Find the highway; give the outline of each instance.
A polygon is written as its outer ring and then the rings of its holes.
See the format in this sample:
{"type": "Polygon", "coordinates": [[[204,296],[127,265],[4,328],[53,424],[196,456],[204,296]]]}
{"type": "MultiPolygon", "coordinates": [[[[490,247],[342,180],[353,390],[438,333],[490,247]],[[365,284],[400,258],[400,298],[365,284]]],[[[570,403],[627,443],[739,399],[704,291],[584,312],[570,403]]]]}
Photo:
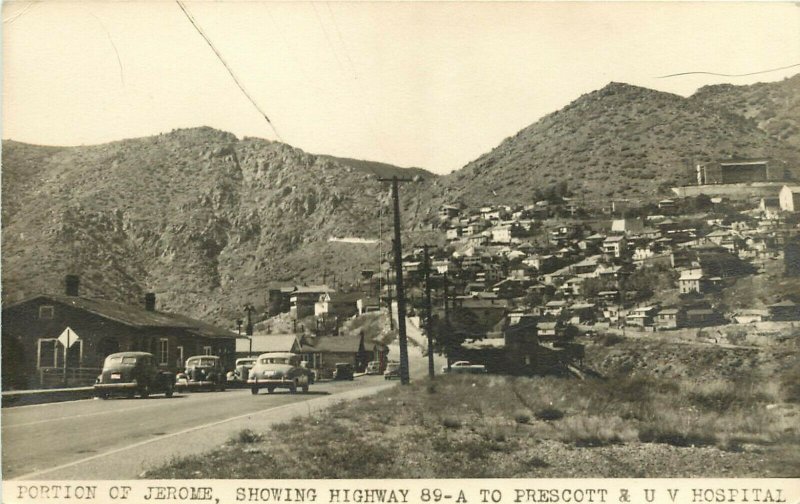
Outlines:
{"type": "MultiPolygon", "coordinates": [[[[357,376],[354,381],[322,382],[314,384],[308,394],[292,394],[279,390],[272,394],[252,395],[248,389],[230,389],[224,392],[197,392],[177,394],[170,399],[156,394],[149,399],[95,399],[8,408],[2,408],[2,470],[4,479],[130,479],[138,477],[149,468],[166,462],[177,456],[199,453],[218,447],[246,428],[264,432],[274,423],[285,422],[302,415],[318,415],[322,409],[342,400],[352,400],[382,391],[397,384],[397,380],[387,381],[381,376],[357,376]]],[[[425,376],[427,364],[420,351],[412,346],[408,349],[412,380],[425,376]]],[[[399,353],[395,347],[391,355],[396,357],[399,353]]]]}

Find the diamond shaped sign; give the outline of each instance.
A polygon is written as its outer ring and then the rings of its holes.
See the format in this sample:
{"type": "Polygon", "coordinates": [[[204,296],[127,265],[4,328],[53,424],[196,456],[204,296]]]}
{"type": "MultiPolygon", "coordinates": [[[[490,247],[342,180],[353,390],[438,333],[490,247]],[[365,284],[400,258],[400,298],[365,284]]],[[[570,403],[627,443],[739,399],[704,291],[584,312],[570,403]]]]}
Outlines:
{"type": "Polygon", "coordinates": [[[57,339],[63,347],[70,347],[79,341],[80,341],[80,338],[71,328],[67,327],[61,334],[57,339]]]}

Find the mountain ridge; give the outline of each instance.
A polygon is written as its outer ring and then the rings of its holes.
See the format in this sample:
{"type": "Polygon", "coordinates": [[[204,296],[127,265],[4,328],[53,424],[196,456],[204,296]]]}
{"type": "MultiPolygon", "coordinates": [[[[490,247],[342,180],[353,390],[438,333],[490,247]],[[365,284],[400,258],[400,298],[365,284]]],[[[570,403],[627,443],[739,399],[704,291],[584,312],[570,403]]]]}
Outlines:
{"type": "Polygon", "coordinates": [[[786,161],[791,168],[800,167],[800,152],[794,136],[800,75],[783,82],[745,86],[702,88],[690,98],[616,82],[581,96],[512,135],[453,174],[438,176],[424,170],[310,153],[280,142],[236,135],[206,127],[178,129],[161,134],[91,146],[64,147],[38,146],[9,140],[3,141],[2,230],[3,303],[8,303],[35,293],[61,293],[64,274],[80,274],[84,294],[137,304],[149,290],[157,294],[159,308],[225,324],[238,317],[245,302],[264,306],[269,286],[321,281],[325,278],[353,279],[364,269],[377,270],[390,246],[391,202],[388,186],[377,179],[403,173],[419,182],[402,186],[401,206],[408,235],[404,244],[428,243],[423,230],[436,223],[437,205],[459,203],[473,207],[490,203],[529,204],[557,186],[563,186],[588,208],[617,198],[650,201],[670,195],[669,187],[692,182],[694,163],[739,157],[765,157],[786,161]],[[330,236],[380,240],[380,244],[328,242],[330,236]]]}

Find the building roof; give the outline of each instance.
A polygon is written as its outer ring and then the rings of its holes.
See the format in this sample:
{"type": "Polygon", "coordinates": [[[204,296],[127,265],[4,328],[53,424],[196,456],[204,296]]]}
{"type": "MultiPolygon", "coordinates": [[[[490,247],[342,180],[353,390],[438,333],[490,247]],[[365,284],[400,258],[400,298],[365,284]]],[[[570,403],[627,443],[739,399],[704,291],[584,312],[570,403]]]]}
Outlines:
{"type": "Polygon", "coordinates": [[[232,338],[236,336],[233,332],[186,316],[166,312],[146,310],[143,306],[125,304],[107,300],[61,295],[37,295],[6,307],[4,307],[4,311],[38,299],[68,306],[91,313],[100,317],[125,325],[138,328],[179,328],[208,338],[232,338]]]}
{"type": "Polygon", "coordinates": [[[711,315],[716,313],[714,310],[706,308],[700,308],[696,309],[690,309],[686,311],[687,315],[711,315]]]}
{"type": "Polygon", "coordinates": [[[318,338],[312,342],[306,342],[301,346],[301,351],[307,353],[317,352],[326,353],[356,353],[360,350],[363,338],[363,334],[359,332],[344,334],[336,336],[323,336],[318,338]]]}
{"type": "MultiPolygon", "coordinates": [[[[262,334],[262,335],[252,335],[252,351],[259,354],[270,352],[290,352],[299,348],[299,342],[296,334],[262,334]]],[[[245,337],[240,337],[236,339],[236,353],[250,352],[250,339],[245,337]]]]}
{"type": "Polygon", "coordinates": [[[700,280],[705,276],[700,272],[696,271],[684,270],[681,274],[679,280],[700,280]]]}
{"type": "Polygon", "coordinates": [[[312,294],[333,293],[336,291],[326,285],[310,285],[308,286],[297,286],[293,289],[292,293],[308,293],[312,294]]]}

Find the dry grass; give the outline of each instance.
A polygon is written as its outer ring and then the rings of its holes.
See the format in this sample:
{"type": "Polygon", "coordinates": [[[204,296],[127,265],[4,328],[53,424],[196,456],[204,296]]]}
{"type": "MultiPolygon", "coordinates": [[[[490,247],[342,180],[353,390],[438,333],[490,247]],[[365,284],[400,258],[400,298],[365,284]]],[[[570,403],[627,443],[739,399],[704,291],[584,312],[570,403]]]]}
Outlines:
{"type": "Polygon", "coordinates": [[[776,405],[781,391],[768,381],[676,380],[622,376],[602,381],[580,381],[567,379],[453,375],[396,388],[381,396],[333,406],[326,415],[276,426],[271,436],[242,431],[237,442],[229,444],[206,456],[181,459],[147,474],[152,478],[299,478],[546,477],[568,475],[580,477],[669,476],[731,476],[730,463],[736,475],[795,475],[800,459],[787,447],[800,447],[794,407],[790,404],[776,405]]]}

